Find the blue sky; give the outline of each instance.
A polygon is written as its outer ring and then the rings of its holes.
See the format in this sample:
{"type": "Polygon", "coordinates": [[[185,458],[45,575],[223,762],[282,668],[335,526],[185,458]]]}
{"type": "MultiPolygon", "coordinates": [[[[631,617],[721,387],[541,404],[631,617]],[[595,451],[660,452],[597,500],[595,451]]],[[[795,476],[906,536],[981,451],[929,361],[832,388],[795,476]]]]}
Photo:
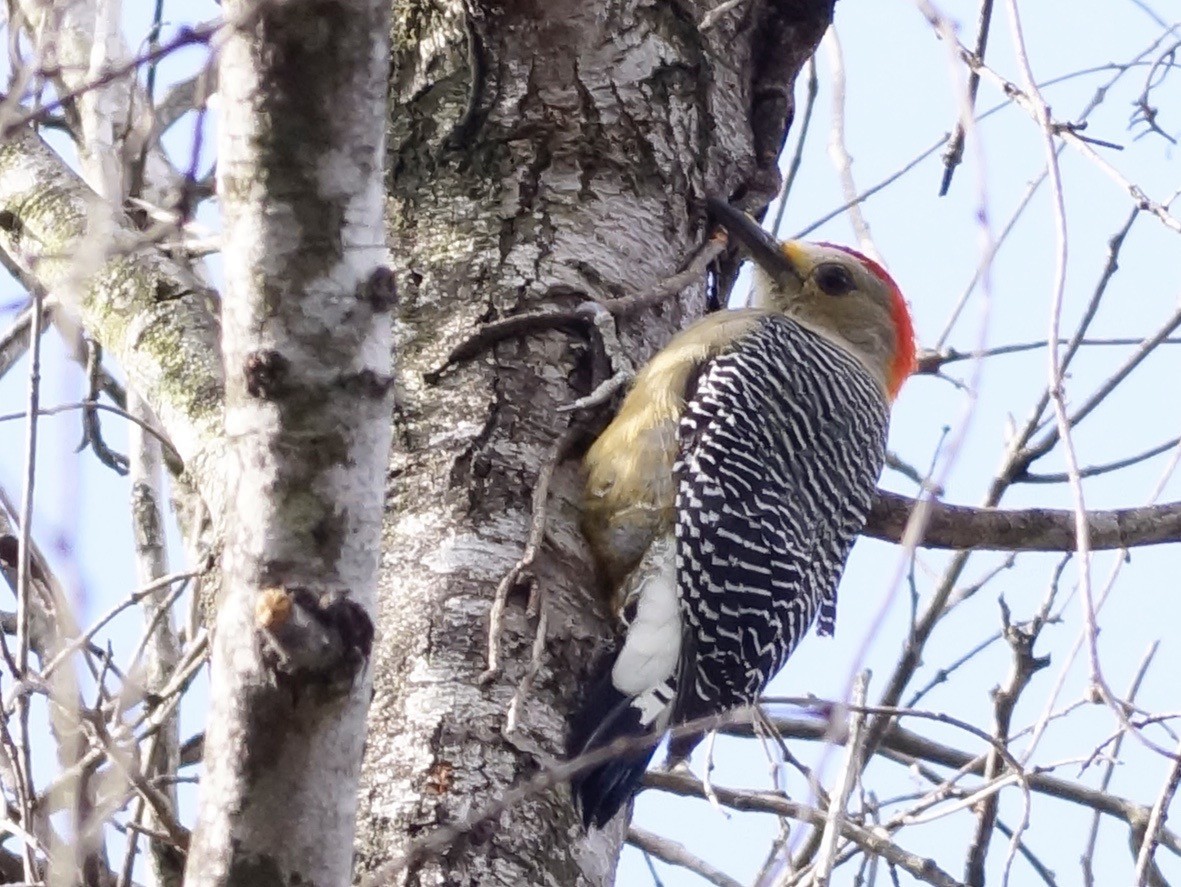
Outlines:
{"type": "MultiPolygon", "coordinates": [[[[921,344],[934,343],[981,260],[980,210],[998,233],[1045,162],[1039,134],[1023,111],[1011,106],[981,122],[947,198],[939,198],[940,151],[872,198],[864,208],[878,248],[911,302],[921,344]]],[[[964,76],[910,0],[840,0],[836,18],[847,76],[846,130],[854,177],[861,190],[893,174],[950,129],[958,112],[957,82],[964,76]]],[[[92,616],[135,584],[125,509],[128,485],[88,457],[76,458],[77,415],[43,419],[36,536],[64,568],[84,614],[92,616]]],[[[945,478],[947,501],[976,504],[985,491],[1004,449],[1006,428],[1024,420],[1047,378],[1046,350],[984,361],[974,409],[963,391],[944,380],[920,377],[909,382],[896,406],[890,447],[908,462],[925,469],[940,452],[946,425],[962,440],[945,478]]],[[[857,547],[842,584],[837,639],[808,639],[771,689],[775,694],[841,698],[857,668],[872,668],[871,701],[883,689],[907,632],[910,592],[892,583],[900,567],[898,548],[864,539],[857,547]]],[[[1133,551],[1100,618],[1102,668],[1113,689],[1122,693],[1150,642],[1162,642],[1139,699],[1152,712],[1180,709],[1174,687],[1181,660],[1176,634],[1178,545],[1133,551]]],[[[1020,6],[1032,66],[1039,81],[1134,58],[1162,31],[1136,0],[1085,0],[1069,5],[1026,1],[1020,6]]],[[[1055,243],[1049,189],[1043,184],[991,265],[987,341],[991,345],[1044,340],[1048,326],[1055,243]]],[[[1079,427],[1074,439],[1083,465],[1125,457],[1181,435],[1181,416],[1172,380],[1181,377],[1181,346],[1160,348],[1079,427]]],[[[1144,214],[1135,224],[1093,326],[1095,336],[1142,338],[1175,312],[1181,288],[1178,235],[1144,214]]],[[[1132,209],[1129,196],[1093,165],[1067,149],[1062,162],[1069,240],[1063,331],[1070,335],[1106,260],[1107,241],[1132,209]]],[[[776,830],[768,817],[724,815],[701,802],[673,800],[650,791],[638,801],[636,824],[676,839],[745,883],[754,875],[776,830]]],[[[1036,611],[1060,557],[1026,554],[983,591],[956,609],[937,629],[914,687],[998,630],[1000,594],[1020,620],[1036,611]]],[[[1085,134],[1124,146],[1100,153],[1159,201],[1181,187],[1175,147],[1128,124],[1148,71],[1132,69],[1091,117],[1085,134]]],[[[830,124],[830,65],[819,53],[820,95],[782,231],[799,231],[844,202],[826,147],[830,124]]],[[[1077,835],[1089,828],[1089,813],[1035,795],[1028,843],[1066,884],[1080,883],[1077,835]]],[[[989,692],[1008,671],[1008,650],[996,643],[923,701],[985,727],[992,716],[989,692]]],[[[1013,720],[1021,728],[1036,720],[1081,625],[1077,594],[1061,607],[1062,621],[1046,628],[1035,652],[1052,655],[1053,664],[1034,679],[1013,720]]],[[[1049,729],[1033,760],[1045,764],[1085,757],[1115,726],[1110,711],[1091,705],[1049,729]]],[[[1086,504],[1094,508],[1142,505],[1170,462],[1168,452],[1125,471],[1085,481],[1086,504]]],[[[975,820],[964,812],[901,832],[902,846],[932,855],[956,876],[975,820]]],[[[1112,789],[1147,804],[1154,800],[1168,763],[1129,740],[1112,789]]],[[[716,783],[768,787],[768,764],[755,743],[721,740],[716,755],[716,783]]],[[[1085,347],[1064,385],[1069,403],[1082,402],[1133,350],[1124,346],[1085,347]]],[[[76,402],[82,395],[82,377],[52,334],[46,338],[45,403],[76,402]]],[[[1102,69],[1045,89],[1056,118],[1070,121],[1114,72],[1102,69]]],[[[1107,821],[1096,860],[1099,883],[1127,883],[1131,869],[1125,830],[1107,821]]],[[[18,494],[23,430],[18,422],[0,422],[0,485],[18,494]]],[[[1020,82],[1003,1],[995,11],[987,61],[1006,76],[1020,82]]],[[[1004,506],[1071,507],[1065,485],[1018,485],[1005,495],[1004,506]]],[[[1165,132],[1181,137],[1181,77],[1173,77],[1153,93],[1165,132]]],[[[970,351],[979,340],[984,294],[975,292],[947,344],[970,351]]],[[[900,767],[873,762],[865,782],[880,794],[905,793],[917,786],[900,767]]],[[[25,380],[19,369],[0,381],[0,414],[22,409],[25,380]]],[[[915,574],[919,596],[928,594],[948,556],[923,551],[915,574]]],[[[976,0],[948,0],[939,6],[972,42],[976,0]]],[[[166,84],[190,72],[204,57],[194,48],[163,62],[159,79],[166,84]]],[[[640,854],[629,850],[620,869],[620,885],[649,885],[653,880],[640,854]]],[[[833,780],[839,756],[798,741],[791,749],[833,780]]],[[[907,727],[977,753],[980,743],[939,725],[909,721],[907,727]]],[[[1078,700],[1088,684],[1082,657],[1067,672],[1059,706],[1078,700]]],[[[152,3],[130,0],[124,10],[133,43],[143,38],[152,3]]],[[[852,243],[853,231],[841,216],[808,237],[852,243]]],[[[24,297],[15,283],[0,283],[0,327],[24,297]]],[[[983,553],[970,560],[964,582],[985,576],[1004,556],[983,553]]],[[[188,157],[192,127],[181,124],[168,137],[175,157],[188,157]]],[[[1114,554],[1100,554],[1092,561],[1093,582],[1101,588],[1117,560],[1114,554]]],[[[702,883],[691,875],[656,863],[667,887],[702,883]]],[[[216,5],[185,1],[183,15],[191,22],[214,16],[216,5]]],[[[1001,816],[1014,824],[1021,815],[1019,792],[1005,793],[1001,816]]],[[[130,612],[112,636],[133,643],[140,616],[130,612]]],[[[1095,766],[1080,776],[1075,763],[1054,772],[1093,785],[1099,776],[1095,766]]],[[[998,836],[989,860],[990,874],[998,876],[1007,843],[998,836]]],[[[987,110],[1003,97],[985,81],[976,107],[987,110]]],[[[125,448],[123,428],[109,420],[103,428],[115,448],[125,448]]],[[[1041,473],[1065,469],[1057,451],[1034,466],[1041,473]]],[[[1158,856],[1166,875],[1181,876],[1181,865],[1164,850],[1158,856]]],[[[887,471],[886,485],[912,493],[912,483],[887,471]]],[[[1017,861],[1012,884],[1033,883],[1029,869],[1017,861]]],[[[1181,498],[1181,481],[1168,481],[1161,501],[1181,498]]],[[[852,884],[854,866],[837,871],[832,884],[852,884]]],[[[960,363],[949,374],[966,380],[972,368],[960,363]]],[[[1073,564],[1065,569],[1065,589],[1078,577],[1073,564]]],[[[200,727],[192,706],[185,735],[200,727]]],[[[797,800],[809,797],[798,781],[790,784],[797,800]]],[[[1150,735],[1171,746],[1175,742],[1159,731],[1150,735]]]]}

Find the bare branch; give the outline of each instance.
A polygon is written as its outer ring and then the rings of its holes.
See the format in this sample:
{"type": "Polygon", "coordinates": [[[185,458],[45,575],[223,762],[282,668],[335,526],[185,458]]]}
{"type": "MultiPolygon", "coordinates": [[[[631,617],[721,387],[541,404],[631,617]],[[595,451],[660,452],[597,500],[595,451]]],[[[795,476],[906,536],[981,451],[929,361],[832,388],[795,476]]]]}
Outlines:
{"type": "Polygon", "coordinates": [[[683,846],[675,842],[632,825],[628,830],[627,842],[638,849],[671,865],[683,868],[717,887],[744,887],[741,883],[692,854],[683,846]]]}
{"type": "MultiPolygon", "coordinates": [[[[35,309],[31,306],[22,312],[4,332],[0,334],[0,377],[2,377],[17,363],[29,347],[29,335],[35,309]]],[[[41,309],[44,320],[43,330],[48,328],[52,321],[53,307],[51,300],[42,297],[41,309]]]]}
{"type": "MultiPolygon", "coordinates": [[[[1119,820],[1134,828],[1143,828],[1148,821],[1150,808],[1105,790],[1095,789],[1044,773],[1028,772],[1023,778],[1031,791],[1074,803],[1119,820]]],[[[909,767],[914,761],[924,761],[974,774],[983,774],[985,758],[924,737],[912,731],[893,725],[884,734],[880,748],[881,755],[909,767]]],[[[813,719],[775,717],[772,721],[785,738],[842,743],[846,739],[839,734],[834,736],[826,723],[813,719]]],[[[1181,837],[1164,828],[1160,834],[1160,843],[1181,857],[1181,837]]],[[[750,737],[754,733],[749,725],[739,724],[724,728],[724,732],[750,737]]]]}
{"type": "MultiPolygon", "coordinates": [[[[1002,616],[1003,634],[1012,651],[1012,667],[1004,685],[993,693],[994,723],[994,736],[999,743],[1009,743],[1013,713],[1019,699],[1035,673],[1049,664],[1049,658],[1034,656],[1032,651],[1041,625],[1036,622],[1029,628],[1011,624],[1009,610],[1002,597],[1000,603],[1002,616]]],[[[997,823],[999,800],[997,794],[992,794],[977,805],[977,825],[974,837],[968,849],[964,880],[973,887],[982,887],[985,883],[985,863],[993,830],[997,823]]],[[[985,761],[982,776],[986,782],[995,780],[1002,772],[1001,757],[991,750],[985,761]]],[[[1016,833],[1018,837],[1028,823],[1028,806],[1027,802],[1021,824],[1016,833]]],[[[1009,865],[1006,861],[1006,880],[1009,865]]]]}
{"type": "MultiPolygon", "coordinates": [[[[162,474],[162,449],[157,439],[138,425],[132,425],[129,467],[132,481],[131,504],[138,580],[143,584],[155,583],[168,575],[168,563],[164,534],[162,474]]],[[[168,586],[156,590],[144,610],[145,632],[142,645],[147,654],[143,684],[149,693],[155,694],[165,685],[179,662],[181,645],[174,626],[172,611],[175,595],[168,595],[168,586]]],[[[179,769],[179,717],[162,723],[158,732],[148,742],[142,759],[146,777],[155,784],[159,777],[175,777],[179,769]]],[[[168,842],[152,839],[149,848],[149,858],[154,882],[160,887],[179,887],[183,878],[183,860],[168,842]]],[[[166,827],[157,816],[149,815],[149,806],[137,798],[137,814],[132,820],[155,831],[166,827]]],[[[174,784],[159,788],[161,802],[174,818],[178,811],[178,797],[174,784]]],[[[129,406],[149,426],[154,419],[147,405],[133,394],[129,406]]],[[[132,869],[137,833],[129,835],[124,872],[132,869]]]]}
{"type": "MultiPolygon", "coordinates": [[[[19,516],[19,541],[16,570],[17,651],[14,661],[5,644],[2,648],[14,682],[19,684],[29,679],[30,636],[33,586],[31,550],[34,490],[35,486],[41,373],[41,340],[43,316],[40,294],[34,293],[29,335],[30,354],[23,486],[19,516]]],[[[21,809],[21,821],[28,829],[34,821],[33,799],[35,794],[32,749],[29,719],[29,697],[21,692],[16,699],[16,749],[17,793],[21,809]]],[[[23,842],[24,876],[28,882],[37,878],[37,865],[32,846],[23,842]]]]}
{"type": "MultiPolygon", "coordinates": [[[[1149,198],[1142,188],[1131,181],[1121,172],[1097,154],[1090,144],[1090,140],[1079,134],[1071,124],[1051,119],[1047,122],[1055,136],[1070,145],[1124,189],[1132,199],[1135,206],[1155,216],[1171,230],[1181,233],[1181,220],[1172,215],[1165,204],[1149,198]]],[[[969,50],[957,41],[953,40],[955,50],[969,69],[982,75],[991,81],[1037,122],[1041,113],[1038,103],[1019,87],[986,65],[969,50]]],[[[950,28],[945,28],[942,18],[929,3],[919,0],[918,4],[941,38],[947,39],[950,28]]]]}
{"type": "MultiPolygon", "coordinates": [[[[1088,839],[1080,859],[1084,883],[1088,887],[1093,887],[1095,882],[1093,871],[1095,849],[1102,815],[1099,811],[1094,811],[1088,839]]],[[[1155,641],[1149,648],[1142,659],[1125,697],[1130,705],[1134,702],[1139,691],[1140,686],[1159,648],[1159,641],[1155,641]]],[[[1121,729],[1105,767],[1099,787],[1101,791],[1107,791],[1115,772],[1121,746],[1125,737],[1125,730],[1121,729]]]]}
{"type": "Polygon", "coordinates": [[[95,195],[36,134],[24,128],[0,144],[0,250],[20,270],[81,319],[87,330],[115,357],[137,391],[149,402],[215,514],[220,514],[225,474],[220,469],[223,427],[223,392],[219,334],[209,308],[209,292],[186,271],[142,243],[128,226],[111,232],[110,243],[96,246],[89,236],[89,220],[95,195]]]}
{"type": "Polygon", "coordinates": [[[846,743],[846,752],[837,789],[833,794],[818,848],[814,877],[820,883],[827,883],[832,871],[836,855],[838,838],[846,813],[846,805],[859,778],[862,762],[861,747],[864,736],[865,713],[864,708],[870,674],[862,671],[857,677],[851,698],[854,706],[846,743]]]}
{"type": "MultiPolygon", "coordinates": [[[[1069,510],[1053,509],[1006,510],[931,503],[921,543],[923,547],[963,550],[1046,551],[1072,551],[1075,546],[1075,513],[1069,510]]],[[[1181,541],[1181,502],[1125,509],[1087,511],[1087,524],[1092,550],[1119,549],[1181,541]]],[[[864,533],[870,537],[900,543],[916,504],[915,500],[880,489],[864,533]]]]}
{"type": "MultiPolygon", "coordinates": [[[[962,160],[965,140],[965,131],[962,120],[957,120],[949,145],[943,156],[944,170],[938,193],[941,197],[947,194],[956,168],[962,160]]],[[[977,22],[977,31],[974,55],[983,61],[986,52],[994,0],[981,0],[977,22]]],[[[973,70],[969,76],[967,85],[966,110],[969,115],[974,110],[980,79],[979,73],[973,70]]]]}
{"type": "MultiPolygon", "coordinates": [[[[878,855],[908,872],[917,880],[940,887],[965,887],[961,883],[944,871],[931,859],[906,851],[876,831],[872,832],[845,820],[840,825],[842,837],[857,844],[864,852],[878,855]]],[[[821,812],[778,795],[762,792],[745,792],[719,787],[714,790],[720,803],[735,810],[766,812],[791,817],[807,822],[817,828],[824,828],[825,817],[821,812]]],[[[674,794],[705,799],[704,789],[700,781],[690,775],[675,773],[649,772],[645,777],[645,785],[674,794]]]]}
{"type": "Polygon", "coordinates": [[[1136,860],[1135,881],[1137,885],[1153,884],[1161,880],[1153,859],[1156,847],[1160,840],[1160,833],[1170,805],[1181,781],[1181,743],[1174,753],[1168,775],[1153,806],[1144,830],[1136,860]]]}
{"type": "MultiPolygon", "coordinates": [[[[1121,470],[1170,451],[1181,445],[1181,437],[1171,439],[1137,454],[1104,464],[1079,468],[1078,478],[1089,478],[1121,470]]],[[[1039,474],[1027,472],[1014,480],[1022,483],[1037,484],[1064,483],[1070,479],[1068,473],[1039,474]]]]}

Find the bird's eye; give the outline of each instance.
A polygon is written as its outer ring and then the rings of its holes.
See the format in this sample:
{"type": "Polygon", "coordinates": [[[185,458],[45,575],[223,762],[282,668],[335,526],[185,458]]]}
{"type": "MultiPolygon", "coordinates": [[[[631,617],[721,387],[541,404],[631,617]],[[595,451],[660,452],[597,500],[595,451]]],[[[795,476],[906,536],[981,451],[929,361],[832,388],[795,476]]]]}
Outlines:
{"type": "Polygon", "coordinates": [[[834,263],[825,263],[816,267],[814,274],[814,278],[819,289],[826,294],[832,296],[840,296],[848,293],[855,289],[855,282],[852,275],[847,268],[840,264],[834,263]]]}

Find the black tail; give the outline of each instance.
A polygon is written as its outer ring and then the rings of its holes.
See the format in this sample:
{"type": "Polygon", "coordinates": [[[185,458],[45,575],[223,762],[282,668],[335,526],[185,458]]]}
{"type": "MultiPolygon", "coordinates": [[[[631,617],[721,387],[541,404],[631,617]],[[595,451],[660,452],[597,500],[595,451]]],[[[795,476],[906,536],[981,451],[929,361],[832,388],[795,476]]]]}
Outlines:
{"type": "MultiPolygon", "coordinates": [[[[640,710],[631,704],[634,700],[617,690],[611,680],[611,668],[616,657],[614,653],[605,657],[600,666],[601,673],[590,689],[581,707],[571,719],[567,753],[572,760],[605,747],[623,738],[641,739],[652,732],[651,728],[641,723],[640,710]]],[[[604,827],[638,790],[644,773],[655,751],[655,742],[641,749],[623,752],[574,776],[571,781],[575,803],[586,826],[604,827]]]]}

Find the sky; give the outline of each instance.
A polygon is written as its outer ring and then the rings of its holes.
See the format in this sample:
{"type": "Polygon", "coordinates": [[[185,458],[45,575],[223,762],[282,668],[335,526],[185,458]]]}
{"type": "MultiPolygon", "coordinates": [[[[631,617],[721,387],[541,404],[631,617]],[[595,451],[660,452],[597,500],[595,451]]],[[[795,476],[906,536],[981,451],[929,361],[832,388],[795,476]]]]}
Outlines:
{"type": "MultiPolygon", "coordinates": [[[[943,167],[939,150],[866,202],[864,209],[878,251],[911,303],[920,345],[934,346],[982,261],[982,214],[997,238],[1046,161],[1040,134],[1022,110],[1009,106],[980,123],[947,197],[937,196],[943,167]]],[[[957,117],[965,76],[914,4],[904,0],[841,0],[835,13],[846,78],[845,137],[859,191],[892,176],[949,132],[957,117]]],[[[1045,384],[1049,365],[1045,348],[983,361],[974,398],[941,379],[920,376],[908,382],[894,408],[890,449],[921,470],[938,463],[946,501],[974,505],[982,499],[1003,454],[1007,429],[1024,421],[1045,384]]],[[[807,639],[769,689],[769,695],[846,699],[852,673],[870,668],[869,700],[882,691],[906,637],[911,606],[898,547],[863,539],[854,551],[841,586],[836,639],[807,639]]],[[[1162,642],[1139,698],[1149,711],[1176,710],[1175,682],[1181,651],[1170,636],[1181,615],[1173,595],[1179,550],[1175,545],[1136,550],[1122,568],[1110,603],[1099,615],[1101,666],[1111,687],[1122,694],[1151,642],[1162,642]]],[[[1050,192],[1044,183],[999,249],[986,292],[979,286],[945,342],[959,349],[1046,340],[1055,272],[1056,232],[1050,192]]],[[[1119,0],[1058,4],[1026,1],[1019,7],[1029,59],[1038,82],[1137,57],[1163,30],[1138,4],[1119,0]]],[[[1078,428],[1075,439],[1080,465],[1096,465],[1140,452],[1181,435],[1181,414],[1170,381],[1181,373],[1181,348],[1160,348],[1078,428]]],[[[1137,220],[1092,328],[1094,336],[1142,338],[1156,330],[1178,307],[1181,288],[1176,234],[1152,218],[1137,220]]],[[[1068,253],[1062,329],[1070,336],[1107,259],[1107,242],[1132,209],[1129,195],[1090,163],[1067,151],[1062,160],[1068,253]]],[[[721,813],[707,805],[646,792],[637,802],[635,824],[678,841],[743,883],[751,883],[777,830],[766,816],[721,813]]],[[[1035,613],[1061,556],[1025,554],[981,593],[964,603],[936,629],[913,688],[1000,629],[998,598],[1003,595],[1017,621],[1035,613]]],[[[1129,72],[1090,120],[1086,135],[1123,146],[1102,155],[1161,202],[1181,187],[1175,147],[1128,124],[1147,71],[1129,72]]],[[[817,52],[820,94],[781,230],[788,237],[845,203],[828,147],[833,115],[831,54],[817,52]]],[[[1034,796],[1027,843],[1065,884],[1082,883],[1077,836],[1090,828],[1090,814],[1034,796]]],[[[990,690],[1006,677],[1008,648],[996,642],[923,700],[924,707],[953,713],[985,728],[991,723],[990,690]]],[[[1081,628],[1077,594],[1034,649],[1054,661],[1034,679],[1015,712],[1015,727],[1035,722],[1081,628]]],[[[1175,454],[1167,453],[1130,469],[1084,482],[1085,502],[1093,509],[1145,504],[1175,454]]],[[[1110,712],[1091,705],[1048,730],[1034,760],[1047,763],[1085,757],[1115,726],[1110,712]]],[[[971,837],[975,817],[963,813],[903,831],[901,845],[933,856],[955,877],[962,873],[962,847],[971,837]]],[[[759,748],[743,740],[718,740],[713,778],[717,784],[769,788],[768,762],[759,748]]],[[[1167,769],[1166,761],[1128,741],[1112,789],[1151,805],[1167,769]]],[[[1131,347],[1085,347],[1065,383],[1067,402],[1079,404],[1128,356],[1131,347]]],[[[1126,831],[1108,821],[1102,827],[1095,872],[1100,885],[1131,881],[1126,831]]],[[[1045,89],[1056,118],[1071,121],[1113,72],[1101,69],[1045,89]]],[[[996,3],[987,58],[1009,81],[1021,82],[1005,3],[996,3]]],[[[1002,501],[1008,507],[1073,507],[1066,485],[1018,485],[1002,501]]],[[[865,781],[881,795],[927,788],[896,765],[875,762],[865,781]]],[[[842,756],[798,741],[790,747],[831,785],[842,756]]],[[[1181,134],[1176,77],[1154,93],[1165,132],[1181,134]]],[[[977,15],[975,2],[945,2],[938,6],[971,45],[977,15]]],[[[977,753],[984,749],[961,732],[911,719],[904,726],[977,753]]],[[[1088,686],[1087,664],[1080,657],[1067,671],[1059,705],[1077,702],[1088,686]]],[[[640,853],[629,850],[620,868],[620,885],[652,884],[654,878],[640,853]]],[[[811,239],[857,244],[852,224],[843,215],[806,235],[811,239]]],[[[923,551],[916,570],[918,592],[927,594],[948,556],[923,551]]],[[[1001,554],[973,556],[962,584],[970,585],[1003,561],[1001,554]]],[[[657,862],[654,868],[666,886],[701,884],[700,878],[657,862]]],[[[1007,841],[998,835],[988,861],[989,883],[1000,883],[1007,841]]],[[[1105,553],[1093,559],[1094,584],[1102,589],[1119,559],[1105,553]]],[[[1002,818],[1015,825],[1021,818],[1021,793],[1011,790],[1002,800],[1002,818]]],[[[1054,772],[1094,785],[1100,769],[1073,764],[1054,772]]],[[[980,86],[977,109],[986,112],[1005,98],[988,82],[980,86]]],[[[1056,451],[1035,465],[1040,473],[1064,472],[1065,463],[1056,451]]],[[[1009,883],[1037,883],[1037,876],[1018,859],[1009,883]]],[[[915,485],[887,470],[883,485],[912,494],[915,485]]],[[[1163,851],[1157,857],[1166,876],[1181,876],[1179,861],[1163,851]]],[[[856,866],[836,870],[833,885],[854,884],[856,866]]],[[[1181,486],[1174,475],[1160,501],[1178,499],[1181,486]]],[[[969,381],[972,365],[950,366],[949,375],[969,381]]],[[[806,800],[808,789],[796,780],[788,794],[806,800]]],[[[803,77],[797,85],[797,108],[805,104],[803,77]]],[[[1078,576],[1071,565],[1065,572],[1067,588],[1078,576]]]]}
{"type": "MultiPolygon", "coordinates": [[[[979,122],[947,197],[937,196],[942,166],[938,149],[863,205],[876,248],[910,301],[920,344],[934,346],[980,266],[988,236],[997,238],[1046,161],[1040,134],[1025,112],[1010,105],[979,122]]],[[[957,119],[965,76],[912,0],[839,0],[836,19],[846,81],[845,138],[859,191],[894,175],[946,134],[957,119]]],[[[922,471],[935,464],[948,502],[978,504],[1003,454],[1007,429],[1024,421],[1047,379],[1047,350],[1042,348],[948,368],[968,389],[931,376],[911,379],[894,407],[890,449],[922,471]]],[[[36,538],[63,567],[86,621],[135,584],[129,529],[124,523],[127,482],[74,451],[79,434],[76,414],[42,419],[36,538]]],[[[773,695],[845,699],[854,673],[870,668],[869,700],[881,693],[906,636],[911,607],[899,548],[863,539],[853,553],[841,588],[836,639],[807,639],[769,690],[773,695]]],[[[1040,83],[1084,71],[1044,89],[1056,119],[1072,120],[1114,72],[1107,66],[1136,58],[1163,30],[1152,17],[1177,13],[1166,0],[1084,0],[1071,4],[1024,0],[1019,9],[1033,74],[1040,83]]],[[[1117,692],[1124,692],[1149,644],[1162,642],[1138,698],[1151,712],[1179,709],[1172,677],[1181,669],[1181,646],[1172,636],[1181,616],[1175,593],[1180,551],[1173,545],[1134,551],[1126,563],[1109,553],[1094,556],[1090,573],[1097,590],[1120,568],[1110,601],[1101,612],[1098,647],[1103,674],[1117,692]]],[[[1057,244],[1051,190],[1043,183],[1000,247],[985,285],[975,288],[945,343],[960,350],[1045,340],[1050,321],[1057,244]]],[[[1181,347],[1163,346],[1078,427],[1074,440],[1082,466],[1123,458],[1181,435],[1181,415],[1172,380],[1181,377],[1181,347]]],[[[1139,339],[1154,332],[1178,307],[1181,284],[1177,234],[1144,213],[1134,225],[1092,328],[1096,336],[1139,339]]],[[[1061,160],[1068,248],[1062,316],[1065,335],[1071,335],[1106,261],[1107,243],[1133,207],[1127,192],[1090,161],[1067,148],[1061,160]]],[[[635,824],[678,841],[743,883],[751,883],[778,827],[765,816],[726,814],[708,805],[647,792],[637,802],[635,824]]],[[[1019,621],[1036,612],[1061,557],[1025,554],[938,626],[913,688],[998,631],[1001,595],[1019,621]]],[[[1181,187],[1175,146],[1130,121],[1148,69],[1131,68],[1089,120],[1085,135],[1121,146],[1095,149],[1161,203],[1181,187]]],[[[819,94],[781,230],[785,237],[806,229],[845,202],[829,150],[834,69],[827,45],[817,55],[819,94]]],[[[1019,703],[1013,724],[1023,728],[1037,719],[1061,673],[1060,708],[1083,698],[1089,681],[1085,657],[1067,658],[1082,625],[1079,595],[1062,593],[1061,620],[1047,627],[1034,652],[1052,655],[1019,703]]],[[[989,692],[1008,671],[1008,649],[995,642],[924,699],[923,704],[987,727],[993,712],[989,692]]],[[[1090,815],[1035,795],[1026,842],[1065,884],[1081,883],[1078,835],[1090,827],[1090,815]]],[[[1164,477],[1161,502],[1181,498],[1181,481],[1166,475],[1175,452],[1166,452],[1122,472],[1087,479],[1082,486],[1088,508],[1143,505],[1164,477]]],[[[1040,764],[1075,762],[1115,728],[1113,715],[1101,706],[1087,706],[1049,727],[1033,759],[1040,764]]],[[[975,820],[964,812],[903,830],[898,842],[915,852],[932,854],[956,877],[975,820]]],[[[712,778],[719,785],[769,787],[769,764],[756,743],[720,739],[712,778]]],[[[1160,756],[1129,740],[1112,785],[1116,792],[1152,804],[1168,766],[1160,756]]],[[[1115,345],[1084,347],[1063,386],[1068,403],[1080,404],[1134,349],[1115,345]]],[[[80,400],[83,380],[53,334],[45,337],[45,403],[80,400]]],[[[1107,821],[1096,858],[1097,883],[1127,883],[1131,872],[1125,830],[1107,821]]],[[[1023,82],[1004,0],[997,2],[987,56],[990,65],[1014,82],[1023,82]]],[[[23,423],[0,420],[0,485],[15,497],[20,488],[23,423]]],[[[1002,502],[1005,507],[1072,507],[1067,485],[1015,485],[1002,502]]],[[[1152,92],[1164,132],[1181,138],[1181,76],[1174,75],[1152,92]]],[[[897,766],[875,761],[865,779],[880,794],[912,792],[921,785],[897,766]]],[[[796,741],[791,750],[832,783],[841,751],[796,741]]],[[[948,556],[921,551],[914,574],[920,600],[930,592],[948,556]]],[[[19,368],[0,381],[0,415],[23,409],[25,374],[19,368]]],[[[977,753],[981,743],[943,725],[907,720],[906,727],[977,753]]],[[[973,41],[976,0],[946,0],[937,7],[973,41]]],[[[642,854],[628,850],[617,883],[629,887],[655,883],[642,854]]],[[[152,2],[126,0],[126,30],[134,47],[146,33],[152,2]]],[[[164,60],[160,83],[181,79],[204,59],[196,48],[164,60]]],[[[856,245],[854,229],[842,214],[806,236],[856,245]]],[[[0,329],[25,299],[18,285],[0,282],[0,329]]],[[[216,15],[215,4],[188,0],[165,7],[193,22],[216,15]]],[[[970,585],[1003,562],[1002,554],[973,556],[962,581],[970,585]]],[[[656,861],[655,872],[666,887],[702,884],[698,877],[656,861]]],[[[171,131],[165,145],[187,162],[192,121],[171,131]]],[[[1068,763],[1054,772],[1093,785],[1100,768],[1068,763]]],[[[998,835],[989,858],[990,883],[999,882],[1007,841],[998,835]]],[[[1002,819],[1015,824],[1021,817],[1021,794],[1011,790],[1002,797],[1002,819]]],[[[979,113],[1004,102],[1000,91],[986,80],[978,93],[979,113]]],[[[139,616],[130,612],[112,635],[133,644],[139,616]]],[[[200,687],[186,716],[185,736],[199,729],[200,687]]],[[[1166,875],[1181,878],[1181,862],[1163,850],[1157,857],[1166,875]]],[[[1035,466],[1043,474],[1066,470],[1057,450],[1035,466]]],[[[125,449],[124,429],[109,420],[103,427],[112,446],[125,449]]],[[[912,494],[914,483],[888,470],[883,485],[912,494]]],[[[1030,869],[1018,859],[1010,884],[1037,883],[1030,869]]],[[[833,885],[854,884],[856,866],[838,868],[833,885]]],[[[1062,574],[1068,590],[1080,575],[1072,562],[1062,574]]],[[[791,796],[807,801],[808,788],[789,780],[791,796]]],[[[1160,730],[1149,735],[1171,746],[1176,742],[1160,730]]]]}

